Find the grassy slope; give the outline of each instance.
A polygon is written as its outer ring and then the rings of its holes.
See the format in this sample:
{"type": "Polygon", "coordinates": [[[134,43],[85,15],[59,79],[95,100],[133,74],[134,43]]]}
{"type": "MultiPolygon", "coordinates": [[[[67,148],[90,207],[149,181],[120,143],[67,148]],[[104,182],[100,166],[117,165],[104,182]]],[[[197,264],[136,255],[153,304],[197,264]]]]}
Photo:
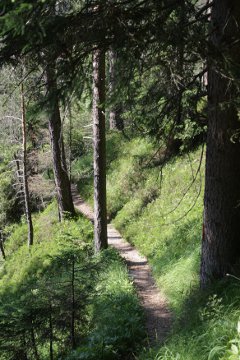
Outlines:
{"type": "MultiPolygon", "coordinates": [[[[136,245],[140,251],[148,257],[158,283],[163,287],[175,311],[179,312],[185,299],[191,288],[197,286],[198,276],[202,212],[203,165],[198,173],[200,163],[201,151],[199,150],[192,154],[183,156],[177,160],[173,160],[164,167],[161,174],[158,167],[152,168],[142,165],[135,164],[135,158],[149,158],[149,153],[154,153],[151,144],[144,140],[137,139],[124,147],[120,159],[112,163],[108,180],[108,193],[109,211],[117,214],[113,222],[129,241],[136,245]],[[123,194],[120,192],[123,185],[123,194]]],[[[141,160],[144,165],[149,160],[141,160]]]]}
{"type": "MultiPolygon", "coordinates": [[[[67,295],[70,290],[57,285],[62,283],[66,288],[69,281],[67,271],[69,265],[74,257],[76,264],[76,280],[79,285],[75,295],[82,292],[79,316],[76,314],[77,330],[81,335],[81,346],[68,359],[118,359],[135,350],[144,336],[142,314],[136,294],[132,285],[128,278],[126,267],[114,250],[108,250],[97,256],[91,252],[92,234],[92,226],[90,222],[80,217],[75,220],[68,220],[59,225],[55,203],[51,205],[42,213],[34,216],[35,242],[30,252],[26,245],[27,231],[25,222],[8,229],[12,233],[6,243],[7,260],[0,270],[0,323],[2,327],[0,331],[0,359],[7,359],[20,351],[21,344],[15,334],[17,328],[25,329],[24,325],[26,321],[26,336],[28,340],[29,319],[30,313],[35,314],[42,305],[45,309],[42,315],[37,314],[39,323],[44,325],[45,314],[49,301],[48,296],[52,297],[54,310],[55,300],[61,292],[59,309],[53,314],[55,324],[66,313],[67,319],[70,308],[67,295]],[[20,319],[18,314],[24,314],[20,319]],[[48,295],[44,293],[48,288],[48,295]]],[[[56,340],[54,344],[55,356],[60,355],[62,359],[66,358],[69,347],[67,322],[61,335],[61,327],[55,329],[56,340]]],[[[41,359],[49,359],[48,347],[48,335],[42,335],[43,328],[36,329],[38,351],[41,359]]],[[[34,356],[30,347],[28,356],[34,356]]]]}
{"type": "MultiPolygon", "coordinates": [[[[148,257],[158,284],[168,297],[170,305],[176,316],[176,322],[172,334],[166,344],[159,348],[143,351],[138,358],[142,360],[159,359],[173,360],[240,359],[239,355],[234,355],[238,350],[238,336],[236,327],[240,312],[238,308],[238,301],[240,293],[238,281],[229,279],[201,294],[198,288],[198,278],[199,274],[203,203],[204,158],[199,172],[199,166],[202,155],[202,148],[193,152],[172,160],[160,171],[160,167],[151,167],[150,162],[156,151],[150,140],[136,139],[127,142],[119,135],[113,134],[108,137],[108,180],[107,184],[108,198],[108,211],[115,225],[130,242],[136,245],[139,250],[148,257]],[[235,347],[231,350],[230,339],[235,339],[235,347]]],[[[86,197],[92,203],[91,186],[90,178],[84,180],[88,187],[84,186],[84,181],[79,183],[80,191],[87,188],[86,197]]]]}

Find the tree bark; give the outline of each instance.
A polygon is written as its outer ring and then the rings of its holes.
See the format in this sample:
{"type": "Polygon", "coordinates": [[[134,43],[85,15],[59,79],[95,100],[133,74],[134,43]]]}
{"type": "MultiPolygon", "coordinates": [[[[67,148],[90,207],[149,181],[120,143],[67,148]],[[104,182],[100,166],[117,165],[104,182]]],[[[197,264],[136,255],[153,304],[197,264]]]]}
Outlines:
{"type": "Polygon", "coordinates": [[[177,75],[179,80],[178,89],[177,106],[176,121],[176,125],[181,125],[183,121],[182,116],[183,110],[183,106],[182,104],[184,87],[183,83],[184,75],[184,62],[185,38],[184,40],[185,26],[186,15],[185,4],[185,0],[181,0],[180,2],[179,17],[179,44],[177,48],[177,75]]]}
{"type": "MultiPolygon", "coordinates": [[[[116,94],[116,72],[117,58],[117,54],[115,50],[111,49],[110,49],[108,53],[109,63],[109,93],[111,98],[112,98],[117,95],[116,94]]],[[[120,130],[120,131],[124,129],[124,124],[123,120],[121,116],[121,105],[117,103],[113,102],[110,109],[109,116],[109,125],[111,130],[120,130]]]]}
{"type": "Polygon", "coordinates": [[[47,77],[47,88],[51,104],[50,105],[49,128],[51,142],[53,162],[54,177],[55,181],[60,217],[61,222],[66,215],[74,216],[75,212],[72,198],[70,182],[67,169],[64,146],[62,130],[61,118],[60,114],[55,73],[54,69],[48,66],[46,71],[47,77]]]}
{"type": "Polygon", "coordinates": [[[26,133],[26,114],[25,105],[24,92],[23,83],[21,86],[21,100],[22,122],[22,140],[23,162],[23,188],[24,192],[25,210],[26,217],[28,228],[28,244],[29,246],[33,245],[33,226],[31,212],[30,207],[29,190],[28,186],[27,169],[27,148],[26,143],[27,145],[26,138],[27,134],[26,133]]]}
{"type": "Polygon", "coordinates": [[[107,247],[107,221],[106,198],[106,150],[105,127],[105,110],[104,106],[105,100],[105,50],[96,49],[93,54],[93,136],[94,158],[94,235],[95,251],[97,252],[107,247]]]}
{"type": "Polygon", "coordinates": [[[4,250],[3,235],[2,230],[0,230],[0,251],[4,260],[6,260],[5,250],[4,250]]]}
{"type": "Polygon", "coordinates": [[[19,191],[22,195],[24,192],[24,190],[22,184],[21,170],[20,163],[20,159],[18,158],[16,153],[15,152],[13,156],[16,164],[17,171],[16,169],[16,171],[17,179],[20,185],[19,188],[20,188],[19,191]]]}
{"type": "Polygon", "coordinates": [[[69,110],[69,168],[68,170],[69,174],[69,178],[71,184],[72,178],[72,134],[73,130],[72,119],[72,115],[70,107],[69,110]]]}
{"type": "Polygon", "coordinates": [[[200,280],[203,287],[215,280],[224,277],[228,272],[235,273],[235,266],[240,258],[240,243],[239,239],[240,223],[240,188],[239,184],[240,174],[240,143],[238,138],[235,143],[231,140],[238,134],[240,125],[235,101],[239,95],[235,83],[227,74],[226,69],[239,63],[239,43],[235,42],[235,35],[239,37],[240,9],[238,0],[216,0],[212,12],[212,31],[211,42],[213,54],[218,56],[209,58],[208,89],[208,124],[206,166],[206,178],[204,204],[204,216],[200,280]]]}
{"type": "Polygon", "coordinates": [[[71,329],[70,333],[72,349],[75,349],[76,345],[75,336],[75,260],[73,257],[72,261],[72,265],[71,284],[71,323],[71,329]]]}

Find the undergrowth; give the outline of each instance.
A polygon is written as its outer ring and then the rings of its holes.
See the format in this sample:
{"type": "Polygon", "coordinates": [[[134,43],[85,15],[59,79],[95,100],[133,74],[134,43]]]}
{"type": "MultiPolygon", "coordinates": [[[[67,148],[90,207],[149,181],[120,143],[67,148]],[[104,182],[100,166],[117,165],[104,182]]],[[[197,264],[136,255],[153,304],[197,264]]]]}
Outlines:
{"type": "Polygon", "coordinates": [[[163,166],[154,166],[158,157],[162,157],[161,150],[154,146],[151,139],[144,139],[136,138],[129,141],[116,134],[110,134],[108,140],[110,148],[117,143],[114,156],[108,164],[107,190],[108,196],[108,214],[116,227],[128,241],[135,245],[143,254],[147,256],[157,283],[168,299],[175,318],[175,322],[166,343],[153,348],[140,351],[137,359],[145,360],[240,360],[240,343],[238,322],[240,315],[239,305],[240,289],[240,282],[235,279],[228,278],[203,292],[199,290],[200,253],[202,229],[203,198],[205,157],[203,147],[172,159],[163,166]]]}
{"type": "Polygon", "coordinates": [[[27,228],[25,222],[12,226],[8,228],[9,236],[5,243],[6,255],[7,259],[0,271],[0,360],[19,359],[47,359],[51,358],[66,359],[121,359],[136,351],[144,336],[142,315],[137,297],[131,283],[128,278],[126,267],[115,252],[109,249],[98,255],[93,254],[92,247],[93,232],[91,223],[81,217],[71,220],[67,220],[60,224],[57,215],[56,204],[52,203],[42,213],[34,216],[34,244],[29,250],[27,246],[27,228]]]}
{"type": "Polygon", "coordinates": [[[128,278],[126,267],[124,267],[115,251],[109,249],[102,254],[102,261],[107,264],[105,271],[101,272],[96,290],[97,297],[93,300],[92,313],[91,330],[83,345],[78,348],[67,360],[85,359],[94,360],[103,359],[116,359],[132,358],[132,354],[139,348],[143,342],[145,335],[143,324],[143,314],[139,305],[139,301],[128,278]]]}

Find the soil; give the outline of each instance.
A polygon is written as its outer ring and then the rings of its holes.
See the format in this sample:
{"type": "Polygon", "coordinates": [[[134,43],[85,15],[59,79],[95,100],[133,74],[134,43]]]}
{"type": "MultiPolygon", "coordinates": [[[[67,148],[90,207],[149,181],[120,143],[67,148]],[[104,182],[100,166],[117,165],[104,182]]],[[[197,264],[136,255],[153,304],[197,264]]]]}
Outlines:
{"type": "MultiPolygon", "coordinates": [[[[108,224],[108,241],[109,245],[117,249],[123,259],[125,259],[128,269],[129,275],[132,279],[139,297],[140,301],[145,313],[146,325],[146,329],[148,337],[148,341],[149,345],[153,345],[157,343],[162,343],[166,338],[171,328],[172,319],[172,315],[168,307],[166,298],[157,287],[152,275],[151,270],[146,258],[140,254],[135,248],[121,237],[120,233],[116,230],[112,224],[108,224]]],[[[94,218],[93,212],[90,206],[85,202],[80,197],[75,186],[72,186],[72,192],[75,208],[93,222],[94,218]]]]}

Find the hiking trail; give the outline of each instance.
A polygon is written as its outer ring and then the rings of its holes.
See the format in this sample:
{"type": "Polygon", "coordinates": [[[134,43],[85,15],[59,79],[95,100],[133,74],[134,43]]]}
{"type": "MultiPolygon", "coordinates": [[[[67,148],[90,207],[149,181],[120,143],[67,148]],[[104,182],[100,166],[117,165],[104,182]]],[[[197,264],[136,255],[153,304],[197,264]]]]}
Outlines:
{"type": "MultiPolygon", "coordinates": [[[[135,248],[121,237],[120,233],[116,230],[112,224],[108,224],[108,244],[118,250],[121,257],[125,259],[128,268],[129,274],[133,281],[142,306],[145,312],[146,328],[148,336],[148,340],[151,345],[163,342],[170,331],[172,319],[172,314],[168,308],[166,298],[157,287],[153,278],[150,267],[148,264],[146,257],[142,256],[135,248]]],[[[80,198],[76,186],[72,186],[72,190],[73,200],[75,208],[93,222],[94,216],[92,209],[85,201],[80,198]]]]}

